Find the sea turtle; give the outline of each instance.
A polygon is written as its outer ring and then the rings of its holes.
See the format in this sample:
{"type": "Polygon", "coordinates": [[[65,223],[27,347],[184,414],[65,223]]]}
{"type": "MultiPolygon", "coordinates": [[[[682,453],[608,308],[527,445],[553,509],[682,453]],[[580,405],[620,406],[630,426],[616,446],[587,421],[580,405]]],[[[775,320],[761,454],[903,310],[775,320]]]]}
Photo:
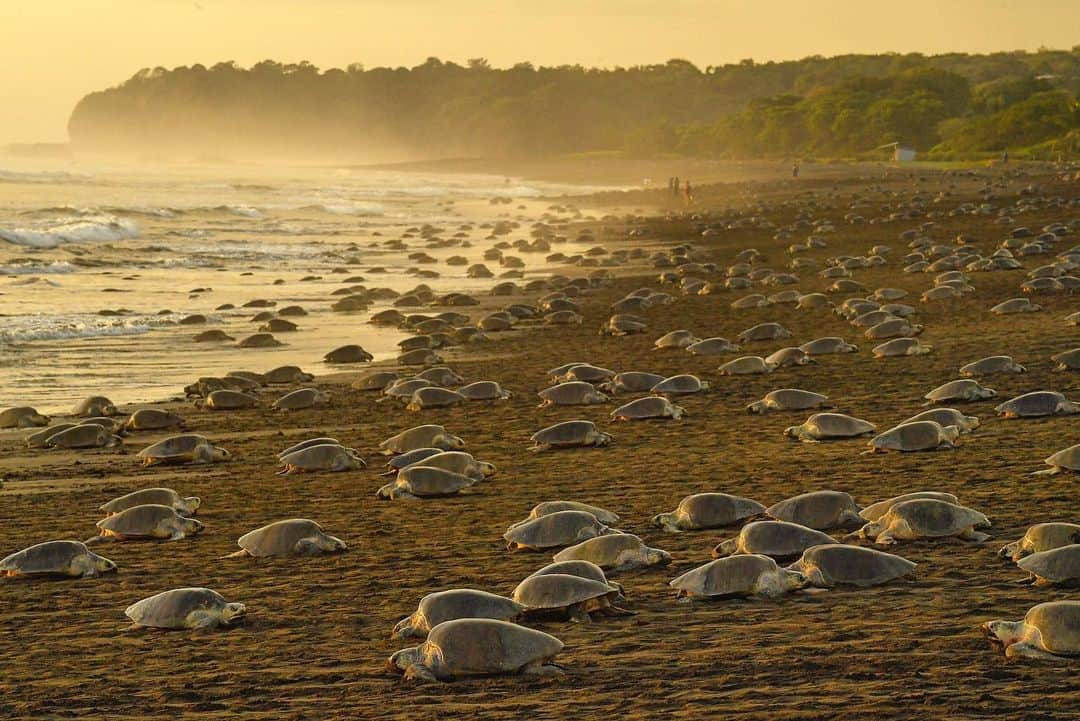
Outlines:
{"type": "Polygon", "coordinates": [[[237,391],[223,389],[211,392],[204,399],[200,398],[195,400],[194,405],[198,408],[206,408],[214,410],[233,410],[257,407],[258,400],[255,396],[237,391]]]}
{"type": "Polygon", "coordinates": [[[351,449],[337,444],[322,444],[305,447],[282,456],[278,459],[283,468],[277,474],[282,475],[322,471],[337,472],[362,469],[366,467],[366,463],[355,449],[351,449]]]}
{"type": "Polygon", "coordinates": [[[829,354],[850,353],[858,352],[858,346],[846,342],[843,338],[837,337],[823,337],[803,344],[798,348],[809,356],[829,354]]]}
{"type": "Polygon", "coordinates": [[[452,679],[458,677],[495,675],[520,673],[525,675],[541,677],[555,677],[564,675],[562,671],[550,663],[563,648],[562,641],[545,633],[501,620],[465,618],[446,621],[432,628],[424,644],[395,652],[386,663],[389,671],[403,674],[406,679],[430,681],[452,679]]]}
{"type": "Polygon", "coordinates": [[[603,524],[591,513],[580,510],[562,510],[543,515],[511,526],[503,535],[509,550],[542,550],[547,548],[564,547],[598,536],[620,532],[603,524]]]}
{"type": "Polygon", "coordinates": [[[464,378],[450,368],[445,366],[436,366],[425,370],[415,375],[414,378],[427,380],[436,385],[444,387],[448,387],[464,383],[464,378]]]}
{"type": "Polygon", "coordinates": [[[470,401],[506,400],[512,397],[512,392],[504,388],[498,383],[494,381],[477,381],[461,387],[456,391],[470,401]]]}
{"type": "Polygon", "coordinates": [[[685,409],[672,403],[667,398],[653,396],[638,399],[618,407],[610,414],[613,420],[620,421],[636,420],[658,418],[669,418],[678,420],[686,415],[685,409]]]}
{"type": "Polygon", "coordinates": [[[617,374],[608,380],[598,384],[598,388],[613,395],[619,392],[647,392],[658,383],[664,380],[665,376],[643,372],[623,372],[617,374]]]}
{"type": "Polygon", "coordinates": [[[329,394],[314,388],[303,388],[289,393],[275,401],[272,406],[275,410],[288,411],[305,409],[327,405],[330,399],[329,394]]]}
{"type": "Polygon", "coordinates": [[[553,560],[557,562],[576,560],[584,560],[594,563],[606,572],[617,572],[657,565],[665,565],[671,562],[671,556],[668,552],[646,546],[636,535],[620,533],[595,537],[573,546],[564,549],[554,555],[553,560]]]}
{"type": "Polygon", "coordinates": [[[707,338],[687,347],[686,350],[693,355],[708,356],[712,356],[741,351],[741,347],[732,343],[726,339],[721,337],[707,338]]]}
{"type": "Polygon", "coordinates": [[[556,574],[569,575],[599,581],[622,591],[622,587],[617,583],[608,580],[603,570],[593,562],[582,560],[570,560],[559,562],[553,562],[532,573],[528,578],[550,574],[556,574]]]}
{"type": "Polygon", "coordinates": [[[118,411],[115,405],[107,398],[103,396],[90,396],[83,400],[73,408],[72,414],[76,417],[88,418],[89,417],[118,415],[118,411]]]}
{"type": "Polygon", "coordinates": [[[1010,356],[990,356],[962,366],[958,373],[964,377],[971,378],[1004,373],[1025,373],[1027,368],[1015,362],[1010,356]]]}
{"type": "Polygon", "coordinates": [[[406,430],[383,441],[378,447],[384,455],[393,455],[403,453],[420,448],[432,447],[444,450],[456,450],[465,448],[465,442],[460,438],[451,434],[441,425],[421,425],[406,430]]]}
{"type": "Polygon", "coordinates": [[[1080,404],[1070,401],[1061,393],[1046,391],[1035,391],[1018,396],[999,405],[995,408],[996,414],[1009,418],[1039,417],[1057,415],[1069,415],[1080,413],[1080,404]]]}
{"type": "Polygon", "coordinates": [[[765,506],[753,500],[724,493],[698,493],[683,498],[673,512],[659,514],[653,517],[652,523],[668,532],[676,532],[716,528],[732,525],[765,512],[765,506]]]}
{"type": "Polygon", "coordinates": [[[193,587],[168,590],[137,602],[126,609],[125,613],[137,627],[146,627],[166,629],[203,629],[232,626],[245,619],[246,607],[243,603],[229,603],[218,593],[209,589],[193,587]]]}
{"type": "Polygon", "coordinates": [[[277,458],[280,459],[292,453],[311,447],[321,445],[344,445],[338,439],[329,437],[317,437],[298,442],[282,451],[277,454],[277,458]]]}
{"type": "Polygon", "coordinates": [[[406,408],[411,411],[418,411],[430,408],[440,408],[449,407],[466,402],[466,398],[461,394],[455,391],[435,386],[417,389],[412,394],[406,408]]]}
{"type": "Polygon", "coordinates": [[[314,380],[314,375],[303,371],[299,367],[288,365],[278,367],[266,372],[263,376],[265,383],[273,385],[310,382],[314,380]]]}
{"type": "Polygon", "coordinates": [[[0,561],[0,574],[8,576],[60,576],[77,578],[84,577],[94,577],[104,573],[116,571],[117,567],[114,562],[90,551],[83,542],[66,540],[39,543],[7,556],[0,561]]]}
{"type": "Polygon", "coordinates": [[[169,437],[140,450],[137,456],[144,466],[160,464],[198,463],[212,463],[229,459],[232,455],[223,448],[215,447],[206,437],[196,434],[183,434],[169,437]]]}
{"type": "Polygon", "coordinates": [[[851,536],[873,540],[880,545],[890,545],[902,541],[955,537],[965,540],[980,542],[990,537],[974,529],[990,526],[990,522],[984,514],[966,507],[937,499],[921,498],[897,503],[875,521],[869,522],[851,536]]]}
{"type": "Polygon", "coordinates": [[[779,323],[763,323],[754,326],[744,331],[738,335],[737,340],[741,342],[756,341],[776,340],[788,338],[792,336],[791,332],[779,323]]]}
{"type": "Polygon", "coordinates": [[[1034,525],[1026,530],[1024,537],[1001,548],[998,553],[999,557],[1006,558],[1016,561],[1031,554],[1038,553],[1073,544],[1080,544],[1080,524],[1061,522],[1048,522],[1034,525]]]}
{"type": "Polygon", "coordinates": [[[654,349],[684,349],[701,341],[691,331],[685,330],[676,330],[665,334],[656,340],[654,344],[654,349]]]}
{"type": "Polygon", "coordinates": [[[107,517],[96,524],[100,531],[99,535],[89,539],[87,543],[105,540],[126,540],[147,538],[177,540],[197,534],[203,530],[203,524],[196,519],[180,515],[170,506],[155,504],[145,504],[128,508],[107,517]]]}
{"type": "Polygon", "coordinates": [[[1040,305],[1034,304],[1027,298],[1015,298],[1007,300],[992,307],[990,310],[993,314],[999,315],[1028,312],[1035,312],[1043,309],[1040,305]]]}
{"type": "Polygon", "coordinates": [[[1034,472],[1030,475],[1052,475],[1060,473],[1064,471],[1080,472],[1080,443],[1057,452],[1046,458],[1044,462],[1052,468],[1034,472]]]}
{"type": "Polygon", "coordinates": [[[1080,542],[1044,551],[1037,552],[1020,559],[1017,564],[1021,569],[1029,573],[1030,577],[1027,582],[1033,584],[1072,587],[1080,586],[1080,542]]]}
{"type": "Polygon", "coordinates": [[[457,473],[481,480],[492,475],[496,472],[496,468],[493,464],[476,460],[471,454],[459,451],[441,451],[437,449],[431,449],[436,452],[432,454],[412,452],[403,456],[397,456],[392,460],[401,462],[407,456],[415,454],[410,462],[397,465],[398,470],[414,465],[421,465],[433,468],[439,468],[457,473]]]}
{"type": "Polygon", "coordinates": [[[612,604],[621,597],[620,589],[605,582],[568,574],[544,574],[527,577],[514,589],[513,600],[526,607],[525,618],[536,617],[544,618],[559,617],[575,622],[589,622],[593,613],[614,616],[632,614],[612,604]]]}
{"type": "Polygon", "coordinates": [[[599,447],[608,445],[614,438],[610,435],[600,431],[593,422],[585,420],[572,420],[555,424],[537,432],[530,438],[534,445],[528,450],[538,452],[557,448],[580,447],[599,447]]]}
{"type": "Polygon", "coordinates": [[[765,363],[774,369],[786,367],[807,365],[817,363],[812,357],[799,348],[795,347],[788,347],[776,351],[765,358],[765,363]]]}
{"type": "Polygon", "coordinates": [[[677,577],[668,584],[677,591],[677,597],[700,598],[723,598],[756,597],[775,598],[808,585],[807,577],[800,572],[779,567],[774,559],[764,555],[748,554],[717,559],[696,568],[677,577]]]}
{"type": "Polygon", "coordinates": [[[728,539],[715,546],[712,552],[714,558],[747,554],[760,554],[779,559],[796,559],[808,548],[816,545],[836,543],[834,539],[823,532],[794,523],[783,521],[755,521],[745,525],[735,538],[728,539]]]}
{"type": "Polygon", "coordinates": [[[318,523],[305,519],[291,519],[274,522],[240,536],[237,542],[241,549],[230,556],[243,556],[247,555],[259,558],[275,556],[312,555],[342,551],[347,549],[345,542],[324,532],[318,523]]]}
{"type": "Polygon", "coordinates": [[[379,400],[393,399],[397,399],[406,403],[410,402],[413,394],[418,390],[425,388],[438,388],[439,386],[431,381],[420,378],[409,378],[396,381],[389,385],[382,391],[384,398],[379,400]]]}
{"type": "Polygon", "coordinates": [[[872,351],[875,358],[879,358],[923,355],[932,352],[932,346],[926,345],[916,338],[896,338],[874,347],[872,351]]]}
{"type": "Polygon", "coordinates": [[[832,439],[851,438],[871,434],[877,429],[874,425],[866,421],[848,415],[836,413],[817,413],[812,415],[801,425],[788,427],[783,433],[788,437],[805,442],[811,443],[832,439]]]}
{"type": "Polygon", "coordinates": [[[739,375],[762,374],[770,373],[773,369],[763,358],[756,356],[743,356],[721,365],[718,369],[719,375],[739,375]]]}
{"type": "Polygon", "coordinates": [[[886,452],[893,450],[903,452],[928,451],[955,448],[961,430],[956,426],[943,426],[932,420],[906,422],[886,431],[868,442],[869,450],[864,453],[886,452]]]}
{"type": "Polygon", "coordinates": [[[978,418],[974,416],[968,416],[952,408],[933,408],[922,412],[904,421],[899,425],[924,421],[934,421],[943,427],[956,426],[962,434],[971,432],[981,426],[978,418]]]}
{"type": "Polygon", "coordinates": [[[830,490],[821,490],[802,494],[783,500],[764,510],[770,518],[796,524],[817,530],[826,530],[861,525],[860,508],[848,493],[830,490]]]}
{"type": "Polygon", "coordinates": [[[859,515],[865,521],[876,521],[886,514],[895,505],[905,501],[919,499],[933,499],[955,504],[959,503],[958,498],[951,493],[932,491],[919,491],[907,493],[874,503],[862,509],[859,515]]]}
{"type": "Polygon", "coordinates": [[[194,515],[201,504],[201,498],[193,496],[184,498],[172,488],[144,488],[113,499],[98,508],[107,515],[112,515],[136,506],[149,504],[167,506],[173,509],[181,515],[189,517],[194,515]]]}
{"type": "Polygon", "coordinates": [[[197,334],[193,338],[193,342],[227,342],[234,341],[236,337],[228,335],[225,331],[218,329],[206,330],[197,334]]]}
{"type": "Polygon", "coordinates": [[[353,382],[350,387],[357,390],[372,390],[381,391],[400,379],[399,373],[391,371],[377,371],[365,375],[353,382]]]}
{"type": "Polygon", "coordinates": [[[348,344],[334,349],[324,355],[323,360],[327,363],[338,363],[336,364],[369,362],[373,360],[373,355],[358,345],[354,344],[348,344]]]}
{"type": "Polygon", "coordinates": [[[899,556],[873,549],[850,545],[833,543],[811,547],[805,550],[799,560],[788,566],[789,570],[804,574],[810,585],[821,588],[831,588],[837,585],[851,585],[862,587],[881,585],[899,578],[913,578],[917,564],[899,556]]]}
{"type": "Polygon", "coordinates": [[[651,388],[650,392],[655,395],[686,395],[709,391],[709,384],[690,374],[681,374],[666,378],[651,388]]]}
{"type": "Polygon", "coordinates": [[[243,348],[264,348],[277,347],[285,344],[278,340],[270,333],[264,333],[260,332],[251,335],[238,342],[237,346],[243,348]]]}
{"type": "Polygon", "coordinates": [[[1055,370],[1061,371],[1072,370],[1080,370],[1080,348],[1075,348],[1051,356],[1051,360],[1055,362],[1055,370]]]}
{"type": "Polygon", "coordinates": [[[45,448],[49,447],[48,439],[57,434],[79,425],[75,423],[62,423],[52,425],[30,434],[25,437],[26,444],[28,448],[45,448]]]}
{"type": "Polygon", "coordinates": [[[467,490],[479,481],[475,478],[440,468],[429,467],[422,465],[413,465],[400,470],[394,480],[380,488],[376,493],[377,497],[385,499],[410,499],[451,496],[467,490]]]}
{"type": "Polygon", "coordinates": [[[538,407],[543,408],[558,405],[584,405],[604,403],[610,399],[590,383],[579,381],[571,381],[558,384],[541,391],[537,394],[542,400],[538,407]]]}
{"type": "Polygon", "coordinates": [[[0,428],[27,428],[48,426],[50,422],[49,417],[39,413],[32,407],[14,407],[0,411],[0,428]]]}
{"type": "Polygon", "coordinates": [[[608,369],[595,366],[590,364],[580,363],[571,364],[561,375],[552,375],[553,382],[560,383],[575,381],[597,384],[608,380],[614,376],[615,372],[608,369]]]}
{"type": "Polygon", "coordinates": [[[995,398],[998,394],[995,390],[982,386],[976,381],[968,379],[949,381],[928,393],[923,397],[928,401],[927,405],[952,401],[976,401],[995,398]]]}
{"type": "Polygon", "coordinates": [[[95,424],[80,424],[54,434],[45,440],[47,447],[75,449],[114,447],[122,444],[122,439],[103,426],[95,424]]]}
{"type": "Polygon", "coordinates": [[[557,501],[547,501],[539,503],[533,507],[527,517],[513,526],[520,525],[534,519],[562,511],[570,510],[586,512],[594,516],[603,524],[609,526],[620,522],[620,517],[615,513],[603,508],[581,502],[573,501],[555,500],[557,501]]]}
{"type": "Polygon", "coordinates": [[[176,428],[182,428],[185,422],[179,415],[167,410],[152,408],[143,408],[134,411],[124,424],[124,428],[131,431],[142,430],[158,430],[176,428]]]}
{"type": "Polygon", "coordinates": [[[481,618],[512,622],[517,621],[525,611],[526,607],[512,599],[479,590],[467,589],[452,589],[425,595],[419,603],[416,611],[396,624],[391,635],[392,639],[412,637],[425,638],[434,627],[447,621],[466,618],[472,619],[481,618]]]}
{"type": "Polygon", "coordinates": [[[1006,657],[1010,659],[1026,657],[1044,661],[1060,662],[1066,657],[1080,656],[1080,601],[1063,600],[1041,603],[1029,609],[1023,620],[1015,622],[997,620],[982,624],[982,630],[987,633],[991,641],[1002,644],[1006,657]]]}
{"type": "Polygon", "coordinates": [[[762,400],[747,405],[747,411],[751,413],[763,414],[773,411],[783,411],[804,410],[827,407],[828,396],[799,389],[777,389],[766,394],[762,400]]]}
{"type": "Polygon", "coordinates": [[[923,331],[923,326],[919,324],[912,324],[904,318],[893,318],[879,323],[870,327],[864,332],[864,336],[871,340],[882,340],[901,337],[911,337],[919,334],[923,331]]]}

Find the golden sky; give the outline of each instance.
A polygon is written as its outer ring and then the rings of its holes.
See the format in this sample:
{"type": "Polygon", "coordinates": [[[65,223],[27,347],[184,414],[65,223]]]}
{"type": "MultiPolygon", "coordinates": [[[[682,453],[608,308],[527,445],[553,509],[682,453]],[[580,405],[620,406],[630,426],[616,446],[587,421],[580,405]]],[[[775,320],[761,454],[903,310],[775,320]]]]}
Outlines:
{"type": "Polygon", "coordinates": [[[141,68],[234,60],[246,66],[268,57],[285,62],[308,60],[323,68],[350,64],[412,66],[431,56],[463,63],[470,57],[485,57],[496,67],[526,60],[539,64],[576,63],[599,66],[649,64],[680,56],[702,66],[743,60],[775,60],[858,52],[982,52],[1049,47],[1067,49],[1080,42],[1080,0],[907,0],[901,3],[872,0],[0,0],[0,142],[63,141],[70,109],[83,94],[121,82],[141,68]]]}

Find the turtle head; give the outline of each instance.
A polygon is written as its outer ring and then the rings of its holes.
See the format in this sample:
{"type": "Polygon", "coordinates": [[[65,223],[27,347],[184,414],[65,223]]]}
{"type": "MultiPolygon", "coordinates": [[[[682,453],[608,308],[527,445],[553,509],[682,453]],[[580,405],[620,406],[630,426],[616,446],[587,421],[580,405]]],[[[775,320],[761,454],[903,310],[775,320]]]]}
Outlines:
{"type": "Polygon", "coordinates": [[[421,654],[419,646],[400,650],[392,655],[388,660],[386,664],[386,668],[388,672],[398,674],[406,674],[410,668],[419,663],[421,654]]]}
{"type": "Polygon", "coordinates": [[[875,539],[883,530],[883,525],[877,522],[868,522],[859,529],[845,537],[855,539],[875,539]]]}
{"type": "Polygon", "coordinates": [[[1022,545],[1021,541],[1016,541],[1002,547],[998,552],[998,556],[1003,559],[1010,558],[1014,560],[1018,560],[1018,555],[1023,553],[1021,546],[1022,545]]]}
{"type": "Polygon", "coordinates": [[[111,560],[99,555],[91,553],[90,558],[93,569],[99,574],[118,571],[116,563],[111,560]]]}
{"type": "Polygon", "coordinates": [[[348,548],[347,544],[341,539],[336,537],[327,535],[325,536],[324,543],[328,552],[338,552],[347,550],[348,548]]]}
{"type": "Polygon", "coordinates": [[[465,441],[459,437],[449,434],[445,434],[444,439],[445,443],[450,446],[450,450],[457,450],[464,449],[466,446],[465,441]]]}
{"type": "Polygon", "coordinates": [[[738,538],[732,538],[724,541],[714,547],[711,554],[713,558],[722,558],[730,556],[736,552],[738,547],[738,538]]]}
{"type": "Polygon", "coordinates": [[[784,429],[784,435],[787,437],[796,439],[800,437],[802,426],[792,426],[784,429]]]}
{"type": "Polygon", "coordinates": [[[201,497],[192,496],[192,497],[183,498],[181,502],[182,506],[181,510],[189,514],[194,514],[201,505],[201,497]]]}
{"type": "Polygon", "coordinates": [[[981,628],[987,635],[991,641],[1000,643],[1006,647],[1022,639],[1023,633],[1023,622],[1013,622],[1001,620],[996,620],[982,624],[981,628]]]}
{"type": "Polygon", "coordinates": [[[782,586],[785,590],[790,591],[799,590],[805,588],[810,585],[810,580],[807,575],[800,570],[793,570],[790,566],[788,570],[781,569],[783,575],[782,580],[782,586]]]}
{"type": "Polygon", "coordinates": [[[663,513],[657,515],[652,518],[652,523],[656,526],[670,532],[675,532],[678,530],[674,519],[674,513],[663,513]]]}
{"type": "Polygon", "coordinates": [[[945,439],[951,443],[955,443],[959,437],[961,432],[958,426],[954,425],[950,425],[943,428],[945,439]]]}
{"type": "Polygon", "coordinates": [[[193,518],[183,519],[183,528],[185,535],[189,536],[197,534],[204,530],[204,524],[198,520],[193,518]]]}
{"type": "Polygon", "coordinates": [[[383,486],[377,491],[376,496],[383,499],[392,499],[395,486],[395,482],[391,482],[383,486]]]}
{"type": "Polygon", "coordinates": [[[391,639],[418,637],[423,635],[418,627],[422,625],[416,617],[417,613],[403,619],[396,624],[391,635],[391,639]]]}
{"type": "Polygon", "coordinates": [[[987,388],[983,388],[981,393],[979,394],[982,399],[992,399],[997,397],[997,391],[993,389],[987,388]]]}
{"type": "MultiPolygon", "coordinates": [[[[754,402],[750,404],[746,407],[747,412],[754,414],[762,414],[765,410],[765,406],[764,401],[759,400],[754,402]]],[[[785,430],[785,435],[787,432],[785,430]]]]}
{"type": "Polygon", "coordinates": [[[480,471],[485,478],[493,475],[496,473],[497,469],[495,465],[491,463],[487,462],[479,462],[480,471]]]}
{"type": "Polygon", "coordinates": [[[246,608],[245,604],[239,603],[227,603],[222,610],[221,615],[221,620],[224,625],[232,625],[240,622],[244,620],[246,616],[246,608]]]}
{"type": "Polygon", "coordinates": [[[595,442],[595,446],[599,447],[609,445],[614,439],[612,435],[602,432],[598,432],[595,442]]]}
{"type": "Polygon", "coordinates": [[[115,405],[111,403],[107,403],[100,406],[101,415],[106,416],[111,416],[118,415],[119,411],[115,405]]]}
{"type": "Polygon", "coordinates": [[[671,416],[674,420],[678,420],[687,415],[688,415],[687,411],[683,407],[673,404],[672,407],[672,416],[671,416]]]}
{"type": "Polygon", "coordinates": [[[672,559],[671,554],[661,549],[653,548],[645,548],[645,555],[647,563],[651,566],[656,565],[666,565],[670,563],[672,559]]]}

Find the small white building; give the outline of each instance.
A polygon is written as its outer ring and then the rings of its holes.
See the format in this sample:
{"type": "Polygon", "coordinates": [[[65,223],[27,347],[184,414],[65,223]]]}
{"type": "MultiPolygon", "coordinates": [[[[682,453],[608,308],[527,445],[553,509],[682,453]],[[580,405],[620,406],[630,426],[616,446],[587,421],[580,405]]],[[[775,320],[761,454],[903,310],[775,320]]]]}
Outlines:
{"type": "Polygon", "coordinates": [[[916,151],[914,148],[900,144],[896,144],[894,150],[893,160],[898,163],[905,162],[913,162],[916,158],[916,151]]]}

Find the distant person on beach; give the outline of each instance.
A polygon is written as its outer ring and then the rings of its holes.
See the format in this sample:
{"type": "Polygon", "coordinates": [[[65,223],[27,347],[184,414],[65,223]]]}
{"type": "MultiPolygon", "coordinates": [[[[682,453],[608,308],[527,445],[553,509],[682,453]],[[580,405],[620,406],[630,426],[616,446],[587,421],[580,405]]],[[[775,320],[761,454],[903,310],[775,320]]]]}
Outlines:
{"type": "Polygon", "coordinates": [[[672,193],[674,197],[677,197],[679,194],[681,186],[679,177],[675,176],[673,180],[673,186],[672,193]]]}
{"type": "Polygon", "coordinates": [[[690,181],[686,180],[684,187],[684,196],[686,204],[689,205],[693,203],[693,193],[690,181]]]}
{"type": "Polygon", "coordinates": [[[1002,156],[1001,161],[1004,164],[1008,164],[1009,160],[1009,153],[1007,149],[1006,148],[1003,152],[1002,156]]]}
{"type": "Polygon", "coordinates": [[[792,177],[796,180],[799,176],[800,168],[799,161],[795,160],[792,166],[792,177]]]}

